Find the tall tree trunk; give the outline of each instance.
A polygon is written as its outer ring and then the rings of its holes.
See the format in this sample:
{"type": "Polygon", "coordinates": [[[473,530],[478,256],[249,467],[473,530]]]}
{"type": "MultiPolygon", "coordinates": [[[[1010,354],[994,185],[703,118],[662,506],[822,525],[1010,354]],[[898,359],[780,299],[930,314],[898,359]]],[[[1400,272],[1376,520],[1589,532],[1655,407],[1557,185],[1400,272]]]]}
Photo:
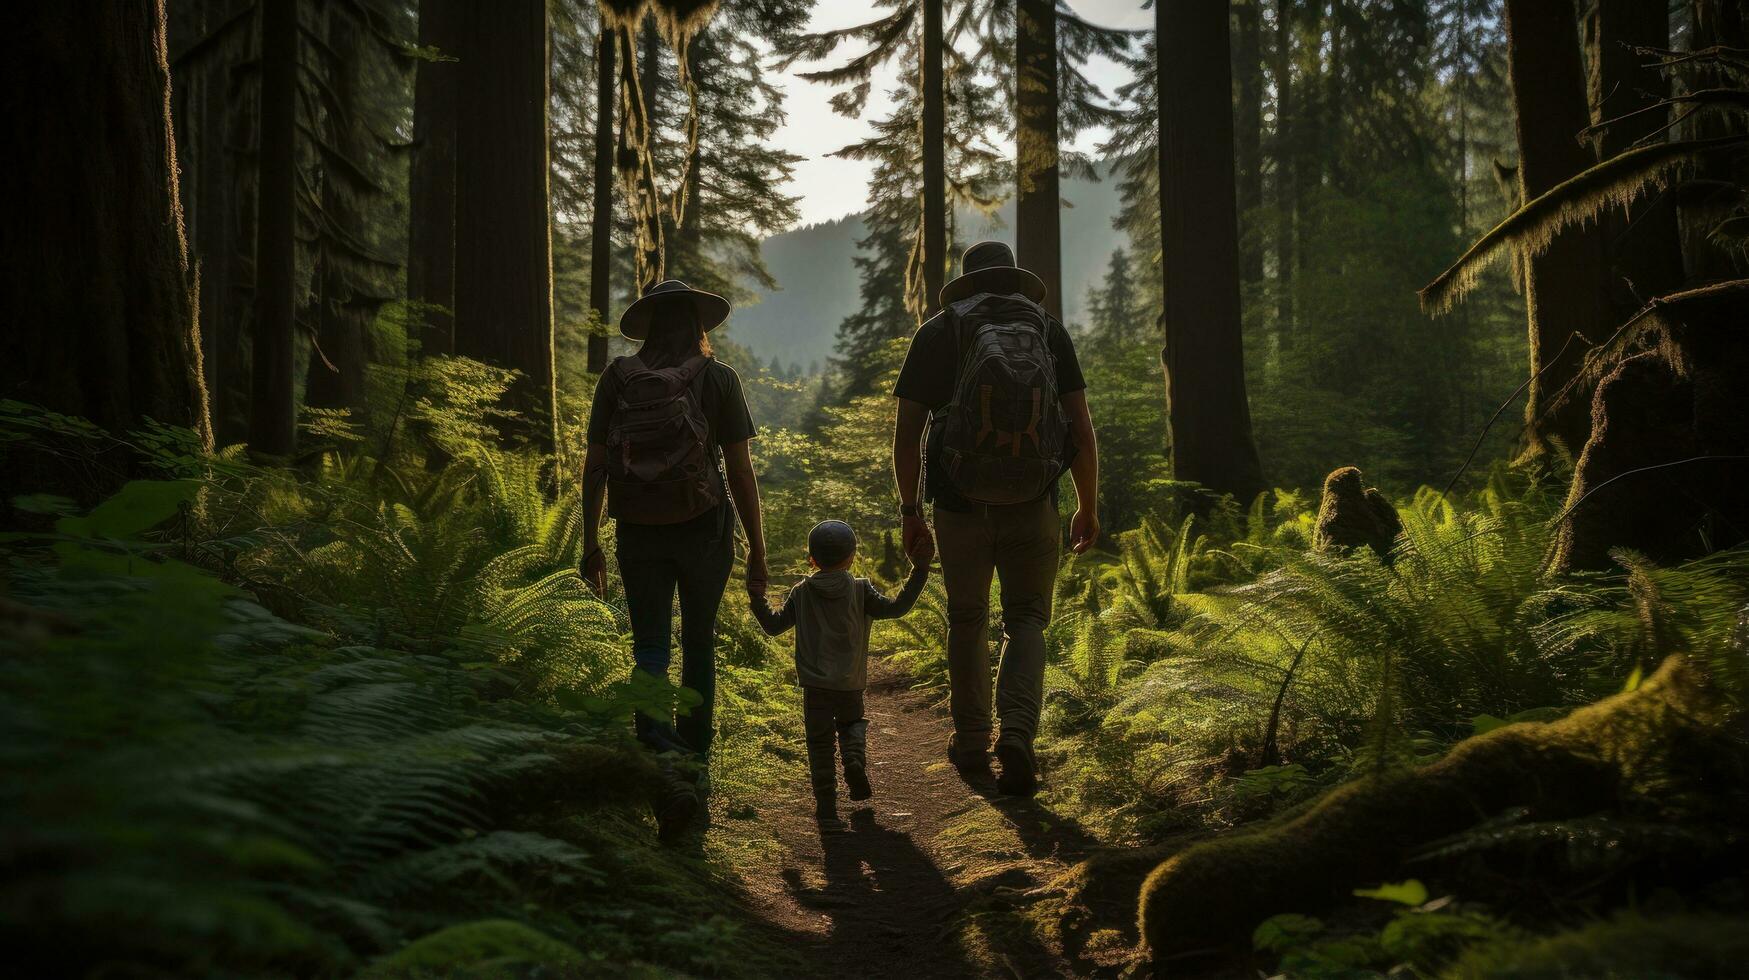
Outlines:
{"type": "Polygon", "coordinates": [[[1238,255],[1231,66],[1227,4],[1199,0],[1156,0],[1159,110],[1161,228],[1165,335],[1164,364],[1175,476],[1246,501],[1266,489],[1252,437],[1243,363],[1238,255]]]}
{"type": "Polygon", "coordinates": [[[589,336],[587,343],[587,370],[597,375],[606,369],[609,349],[608,321],[611,301],[611,286],[614,162],[614,132],[616,101],[616,34],[603,16],[596,45],[596,103],[594,147],[593,198],[591,226],[590,305],[600,323],[600,331],[589,336]]]}
{"type": "MultiPolygon", "coordinates": [[[[1262,124],[1263,74],[1261,43],[1261,0],[1236,0],[1233,7],[1235,24],[1234,67],[1237,92],[1235,146],[1237,181],[1237,205],[1242,223],[1249,216],[1257,215],[1263,203],[1263,182],[1261,140],[1262,124]]],[[[1255,236],[1241,236],[1241,281],[1248,286],[1263,280],[1264,256],[1255,236]]]]}
{"type": "Polygon", "coordinates": [[[942,20],[942,0],[921,0],[923,15],[920,78],[922,91],[921,136],[922,178],[921,253],[922,310],[927,317],[936,311],[947,268],[947,207],[945,177],[945,139],[944,40],[942,20]]]}
{"type": "MultiPolygon", "coordinates": [[[[1710,154],[1696,166],[1694,178],[1681,196],[1679,214],[1687,280],[1705,284],[1742,276],[1748,267],[1739,251],[1726,241],[1715,240],[1712,233],[1719,223],[1732,215],[1740,199],[1737,189],[1749,175],[1741,164],[1720,154],[1710,154]]],[[[1735,50],[1749,47],[1749,15],[1741,0],[1689,0],[1691,50],[1699,51],[1718,46],[1735,50]]],[[[1739,123],[1720,113],[1699,113],[1687,126],[1687,138],[1710,138],[1731,135],[1741,131],[1739,123]]],[[[1693,90],[1737,85],[1741,80],[1717,67],[1696,64],[1689,69],[1686,88],[1693,90]]]]}
{"type": "Polygon", "coordinates": [[[551,250],[548,205],[548,32],[545,0],[507,0],[496,4],[469,4],[460,52],[462,72],[457,119],[455,333],[457,353],[520,372],[510,398],[536,447],[552,448],[554,435],[554,389],[551,250]]]}
{"type": "Polygon", "coordinates": [[[1048,288],[1044,306],[1056,317],[1062,318],[1062,293],[1060,223],[1060,188],[1056,0],[1018,0],[1016,14],[1016,248],[1018,264],[1039,276],[1048,288]]]}
{"type": "MultiPolygon", "coordinates": [[[[408,272],[408,298],[424,305],[422,347],[426,354],[448,354],[454,351],[455,218],[456,196],[456,120],[459,79],[465,68],[453,60],[421,61],[416,69],[414,129],[416,146],[410,172],[410,230],[408,272]]],[[[419,40],[422,47],[435,48],[442,58],[453,59],[461,42],[459,36],[466,0],[419,0],[419,40]]]]}
{"type": "MultiPolygon", "coordinates": [[[[700,261],[702,254],[701,188],[703,157],[703,135],[701,131],[691,134],[681,199],[683,209],[677,230],[682,246],[682,253],[693,261],[700,261]]],[[[702,28],[692,38],[685,51],[688,86],[696,93],[700,70],[698,53],[705,34],[702,28]]],[[[688,273],[697,277],[698,271],[689,269],[688,273]]],[[[702,120],[696,124],[702,131],[702,120]]]]}
{"type": "Polygon", "coordinates": [[[180,163],[180,190],[199,313],[204,377],[215,441],[223,446],[247,439],[247,361],[241,330],[246,318],[239,306],[239,250],[246,242],[238,190],[247,177],[239,170],[232,144],[240,139],[235,117],[245,109],[232,78],[245,53],[251,14],[236,14],[215,2],[200,2],[170,18],[171,86],[180,163]]]}
{"type": "Polygon", "coordinates": [[[1293,124],[1297,111],[1294,101],[1293,18],[1295,0],[1277,0],[1274,68],[1276,91],[1275,134],[1274,145],[1276,173],[1276,320],[1277,346],[1283,350],[1291,348],[1294,326],[1295,219],[1298,183],[1295,167],[1295,136],[1293,124]]]}
{"type": "MultiPolygon", "coordinates": [[[[1526,419],[1527,448],[1534,454],[1546,449],[1550,439],[1558,439],[1576,455],[1590,434],[1590,392],[1572,389],[1588,349],[1609,334],[1615,325],[1604,299],[1604,248],[1595,226],[1567,229],[1541,254],[1527,263],[1526,288],[1531,377],[1526,419]]],[[[1573,0],[1507,0],[1508,62],[1520,155],[1518,172],[1523,200],[1528,201],[1593,164],[1594,157],[1574,136],[1590,122],[1573,0]]]]}
{"type": "Polygon", "coordinates": [[[260,0],[261,36],[260,122],[255,263],[255,311],[251,344],[251,383],[249,444],[255,452],[276,456],[290,455],[295,445],[294,359],[296,334],[297,96],[300,41],[298,0],[260,0]]]}
{"type": "MultiPolygon", "coordinates": [[[[367,316],[353,294],[338,247],[327,230],[318,234],[317,339],[306,369],[305,403],[316,408],[345,408],[361,414],[366,406],[367,316]]],[[[354,116],[357,110],[358,36],[346,12],[329,6],[326,44],[333,68],[327,85],[338,111],[331,113],[332,128],[327,135],[341,155],[357,161],[365,158],[354,116]]],[[[350,229],[359,225],[353,197],[339,188],[339,176],[324,172],[321,192],[324,223],[350,229]]]]}
{"type": "Polygon", "coordinates": [[[143,417],[191,428],[210,444],[198,327],[176,178],[163,0],[116,0],[100,4],[31,3],[15,9],[4,41],[5,113],[17,147],[10,164],[15,186],[0,261],[0,392],[62,413],[82,416],[117,434],[139,426],[143,417]]]}
{"type": "MultiPolygon", "coordinates": [[[[1669,94],[1669,84],[1656,67],[1645,67],[1648,57],[1634,53],[1634,47],[1669,48],[1670,24],[1667,5],[1639,0],[1598,0],[1588,21],[1590,102],[1593,123],[1613,119],[1650,106],[1669,94]]],[[[1619,320],[1631,315],[1651,299],[1680,290],[1684,280],[1674,192],[1663,194],[1607,216],[1603,224],[1610,245],[1609,292],[1619,320]]],[[[1661,140],[1668,113],[1644,112],[1611,125],[1602,134],[1597,147],[1600,159],[1608,160],[1644,140],[1661,140]]]]}

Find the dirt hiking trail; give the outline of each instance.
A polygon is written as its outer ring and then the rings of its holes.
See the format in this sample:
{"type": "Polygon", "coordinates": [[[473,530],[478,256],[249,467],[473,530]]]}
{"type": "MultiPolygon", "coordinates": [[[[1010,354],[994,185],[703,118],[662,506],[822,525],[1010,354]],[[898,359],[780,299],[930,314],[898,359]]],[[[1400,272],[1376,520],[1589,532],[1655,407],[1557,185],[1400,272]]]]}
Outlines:
{"type": "Polygon", "coordinates": [[[780,930],[805,965],[803,975],[869,978],[1116,976],[1134,968],[1134,889],[1146,868],[1120,873],[1116,887],[1085,887],[1075,866],[1099,851],[1096,839],[1035,801],[999,797],[990,777],[970,786],[946,760],[945,742],[951,727],[947,714],[879,658],[874,659],[866,699],[870,780],[876,793],[871,801],[851,804],[840,789],[841,828],[823,828],[816,822],[804,764],[758,812],[756,820],[776,844],[769,858],[744,872],[741,884],[756,915],[780,930]]]}

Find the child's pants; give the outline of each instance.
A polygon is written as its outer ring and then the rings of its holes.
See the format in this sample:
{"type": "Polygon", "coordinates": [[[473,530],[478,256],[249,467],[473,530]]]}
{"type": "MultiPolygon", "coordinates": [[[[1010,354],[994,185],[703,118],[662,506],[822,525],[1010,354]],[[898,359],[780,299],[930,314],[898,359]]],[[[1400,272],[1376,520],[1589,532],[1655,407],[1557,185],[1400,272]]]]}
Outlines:
{"type": "Polygon", "coordinates": [[[864,692],[860,690],[834,690],[804,685],[804,725],[812,788],[817,799],[835,800],[837,784],[835,761],[835,745],[846,768],[866,768],[866,722],[864,716],[864,692]]]}

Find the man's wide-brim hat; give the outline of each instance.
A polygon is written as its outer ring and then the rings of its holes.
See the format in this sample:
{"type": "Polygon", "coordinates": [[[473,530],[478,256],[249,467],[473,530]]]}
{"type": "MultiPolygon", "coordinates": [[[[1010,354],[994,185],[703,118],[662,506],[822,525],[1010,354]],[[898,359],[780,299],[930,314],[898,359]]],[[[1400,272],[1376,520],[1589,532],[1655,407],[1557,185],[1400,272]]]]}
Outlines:
{"type": "Polygon", "coordinates": [[[729,315],[732,308],[726,299],[713,293],[692,289],[680,280],[668,279],[646,288],[639,299],[626,310],[619,321],[620,332],[626,339],[641,341],[648,336],[654,313],[658,307],[680,296],[691,302],[703,331],[707,333],[721,324],[729,315]]]}
{"type": "Polygon", "coordinates": [[[1036,303],[1041,303],[1048,292],[1043,280],[1031,272],[1016,266],[1014,252],[1003,242],[985,241],[970,246],[963,254],[961,262],[961,275],[945,285],[940,294],[940,305],[946,306],[980,293],[1019,294],[1036,303]]]}

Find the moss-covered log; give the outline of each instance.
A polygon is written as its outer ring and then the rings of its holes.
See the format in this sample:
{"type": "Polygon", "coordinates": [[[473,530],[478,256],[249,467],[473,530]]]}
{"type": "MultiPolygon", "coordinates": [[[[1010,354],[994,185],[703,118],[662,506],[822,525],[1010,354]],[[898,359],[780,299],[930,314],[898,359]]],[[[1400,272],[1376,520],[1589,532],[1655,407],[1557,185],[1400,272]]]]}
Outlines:
{"type": "Polygon", "coordinates": [[[1203,843],[1161,863],[1146,880],[1140,894],[1140,933],[1157,959],[1242,939],[1265,917],[1286,911],[1316,911],[1348,896],[1354,888],[1401,876],[1403,861],[1428,842],[1463,831],[1510,808],[1526,807],[1533,820],[1561,819],[1610,809],[1655,782],[1661,794],[1675,792],[1678,783],[1705,784],[1707,775],[1743,767],[1745,740],[1714,737],[1724,724],[1739,724],[1726,699],[1711,688],[1701,667],[1682,657],[1672,657],[1643,685],[1554,722],[1514,724],[1465,741],[1439,762],[1411,772],[1353,783],[1336,790],[1310,808],[1264,829],[1203,843]]]}

